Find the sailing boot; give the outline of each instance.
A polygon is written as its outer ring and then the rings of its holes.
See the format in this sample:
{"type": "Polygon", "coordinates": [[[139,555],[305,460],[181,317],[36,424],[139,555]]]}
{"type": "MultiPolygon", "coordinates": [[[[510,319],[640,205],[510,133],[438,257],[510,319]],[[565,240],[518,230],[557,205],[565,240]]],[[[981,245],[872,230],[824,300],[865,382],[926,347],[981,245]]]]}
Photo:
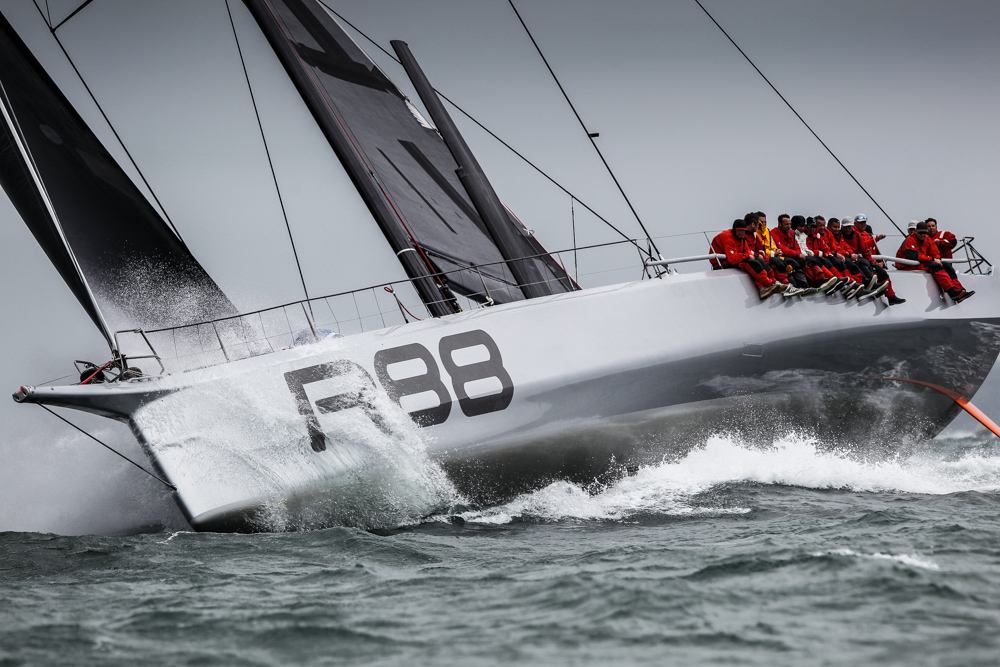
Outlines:
{"type": "Polygon", "coordinates": [[[782,296],[785,297],[790,297],[797,296],[803,293],[803,289],[793,285],[789,284],[786,290],[783,291],[782,296]]]}
{"type": "Polygon", "coordinates": [[[852,298],[860,291],[864,288],[863,284],[856,282],[851,282],[844,290],[844,295],[847,300],[852,298]]]}
{"type": "Polygon", "coordinates": [[[975,291],[970,291],[962,290],[962,292],[955,301],[956,303],[960,303],[975,294],[975,291]]]}
{"type": "Polygon", "coordinates": [[[767,299],[771,294],[775,292],[777,284],[773,282],[771,285],[763,286],[759,288],[759,296],[762,301],[767,299]]]}
{"type": "Polygon", "coordinates": [[[831,290],[839,283],[839,279],[836,277],[831,277],[820,285],[818,288],[820,292],[821,291],[827,294],[831,294],[831,290]]]}
{"type": "Polygon", "coordinates": [[[874,297],[876,290],[862,289],[857,292],[856,298],[859,302],[863,302],[874,297]]]}
{"type": "Polygon", "coordinates": [[[899,297],[895,295],[891,295],[887,297],[888,304],[891,306],[895,305],[899,305],[907,301],[903,298],[899,297]]]}
{"type": "Polygon", "coordinates": [[[825,292],[828,295],[832,295],[841,290],[850,282],[848,278],[839,278],[834,286],[825,292]]]}

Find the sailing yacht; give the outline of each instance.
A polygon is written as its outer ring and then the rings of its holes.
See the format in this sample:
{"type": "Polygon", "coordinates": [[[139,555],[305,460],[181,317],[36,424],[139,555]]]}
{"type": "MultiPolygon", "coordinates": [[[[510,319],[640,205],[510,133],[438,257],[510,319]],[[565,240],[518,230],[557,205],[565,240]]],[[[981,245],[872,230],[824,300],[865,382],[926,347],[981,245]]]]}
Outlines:
{"type": "Polygon", "coordinates": [[[678,274],[647,245],[641,281],[583,289],[502,203],[405,42],[392,43],[429,116],[425,118],[317,0],[244,0],[251,14],[371,215],[339,225],[376,225],[407,279],[249,313],[240,313],[167,221],[117,163],[4,18],[0,22],[0,181],[21,217],[110,346],[111,361],[82,367],[79,385],[19,387],[15,401],[87,411],[127,423],[192,526],[199,530],[267,530],[276,505],[309,513],[338,494],[349,494],[371,448],[421,444],[464,495],[477,502],[492,502],[560,478],[589,484],[685,453],[716,432],[764,442],[793,429],[866,452],[890,452],[911,441],[936,435],[962,408],[948,396],[905,380],[928,383],[969,398],[979,388],[1000,352],[1000,301],[992,275],[962,276],[978,297],[959,305],[942,296],[930,276],[919,272],[893,275],[908,303],[890,308],[880,301],[848,302],[841,296],[761,300],[748,276],[732,269],[678,274]],[[353,301],[356,318],[337,308],[353,301]],[[358,299],[376,305],[363,313],[358,299]]]}

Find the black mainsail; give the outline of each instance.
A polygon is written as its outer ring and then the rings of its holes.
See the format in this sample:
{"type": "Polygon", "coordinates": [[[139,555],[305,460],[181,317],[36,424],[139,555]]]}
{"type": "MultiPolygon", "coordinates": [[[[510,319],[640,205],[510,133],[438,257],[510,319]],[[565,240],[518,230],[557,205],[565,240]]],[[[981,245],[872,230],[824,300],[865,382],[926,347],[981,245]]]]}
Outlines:
{"type": "Polygon", "coordinates": [[[422,298],[435,315],[448,313],[433,309],[447,299],[447,288],[483,300],[484,284],[490,298],[499,303],[575,289],[569,277],[522,226],[503,211],[516,258],[530,266],[534,284],[528,290],[513,276],[497,246],[455,171],[460,167],[439,134],[320,4],[313,0],[244,0],[379,224],[410,277],[416,279],[446,271],[444,279],[415,280],[422,298]],[[489,265],[476,272],[465,267],[489,265]]]}
{"type": "Polygon", "coordinates": [[[0,183],[43,250],[110,344],[114,328],[150,328],[185,324],[235,314],[233,305],[101,143],[24,44],[4,16],[0,15],[0,109],[0,183]]]}

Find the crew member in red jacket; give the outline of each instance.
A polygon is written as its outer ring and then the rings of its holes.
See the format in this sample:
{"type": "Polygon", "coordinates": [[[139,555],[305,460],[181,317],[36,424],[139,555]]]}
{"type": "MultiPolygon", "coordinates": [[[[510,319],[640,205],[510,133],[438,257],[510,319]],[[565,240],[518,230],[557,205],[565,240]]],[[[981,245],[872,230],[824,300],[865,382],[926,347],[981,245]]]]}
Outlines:
{"type": "Polygon", "coordinates": [[[843,263],[837,264],[832,257],[832,249],[827,243],[825,233],[825,220],[821,215],[814,218],[806,218],[806,241],[807,249],[818,262],[820,262],[825,271],[836,279],[835,283],[825,290],[827,294],[832,294],[844,288],[850,281],[843,263]]]}
{"type": "MultiPolygon", "coordinates": [[[[936,244],[942,260],[953,258],[953,250],[958,243],[955,235],[951,232],[946,231],[942,232],[938,231],[937,221],[933,218],[926,219],[927,227],[927,238],[936,244]]],[[[956,271],[952,263],[942,262],[945,269],[953,281],[958,279],[956,271]]]]}
{"type": "Polygon", "coordinates": [[[914,233],[906,238],[896,254],[897,258],[903,258],[920,262],[918,266],[897,264],[897,268],[905,270],[925,270],[931,274],[943,292],[947,293],[956,303],[960,303],[974,294],[974,291],[966,291],[958,280],[952,280],[942,265],[938,248],[928,237],[927,222],[919,222],[914,233]]]}
{"type": "Polygon", "coordinates": [[[810,249],[826,259],[834,268],[834,273],[842,278],[843,282],[834,288],[833,292],[842,290],[846,292],[860,286],[862,278],[854,262],[849,262],[840,251],[840,221],[836,218],[831,219],[830,224],[838,229],[836,237],[828,226],[823,216],[815,216],[815,232],[809,238],[810,249]]]}
{"type": "Polygon", "coordinates": [[[958,242],[956,236],[951,232],[938,230],[938,225],[937,220],[931,217],[926,219],[927,227],[927,238],[933,241],[938,248],[940,255],[942,259],[953,259],[953,251],[958,242]]]}
{"type": "Polygon", "coordinates": [[[802,253],[791,226],[791,217],[787,214],[780,214],[778,218],[778,226],[771,230],[771,237],[777,247],[776,254],[787,268],[789,280],[796,287],[802,290],[809,290],[813,293],[810,287],[810,283],[803,271],[806,265],[802,261],[802,253]]]}
{"type": "Polygon", "coordinates": [[[844,295],[848,299],[859,294],[864,288],[866,281],[857,263],[853,261],[854,253],[854,246],[845,239],[843,233],[842,221],[836,218],[832,218],[829,224],[828,231],[832,240],[832,247],[836,257],[844,263],[846,269],[852,280],[853,284],[846,286],[844,290],[844,295]]]}
{"type": "Polygon", "coordinates": [[[794,234],[795,241],[801,253],[801,262],[804,266],[802,270],[814,289],[825,292],[835,286],[839,280],[826,265],[808,246],[808,225],[810,221],[814,222],[812,218],[807,219],[800,215],[796,215],[791,218],[791,227],[794,234]]]}
{"type": "MultiPolygon", "coordinates": [[[[867,218],[864,214],[860,214],[854,218],[854,226],[856,234],[858,234],[858,246],[867,249],[866,257],[870,259],[871,254],[881,254],[877,246],[877,242],[886,238],[886,234],[876,235],[867,227],[867,218]]],[[[876,263],[884,267],[884,262],[874,262],[876,263]]]]}
{"type": "Polygon", "coordinates": [[[886,237],[882,235],[872,238],[867,229],[867,218],[860,214],[852,227],[843,227],[843,237],[854,249],[852,259],[858,266],[866,282],[866,288],[872,290],[875,297],[885,294],[889,305],[898,305],[905,301],[896,295],[893,289],[889,275],[881,263],[873,258],[873,254],[879,253],[876,242],[886,237]]]}
{"type": "Polygon", "coordinates": [[[738,268],[749,274],[753,279],[762,300],[776,292],[782,292],[787,289],[787,285],[779,283],[769,276],[761,259],[756,258],[754,246],[746,234],[747,224],[744,219],[738,219],[733,222],[732,229],[721,232],[712,241],[711,248],[714,253],[726,255],[724,260],[711,260],[714,268],[738,268]]]}

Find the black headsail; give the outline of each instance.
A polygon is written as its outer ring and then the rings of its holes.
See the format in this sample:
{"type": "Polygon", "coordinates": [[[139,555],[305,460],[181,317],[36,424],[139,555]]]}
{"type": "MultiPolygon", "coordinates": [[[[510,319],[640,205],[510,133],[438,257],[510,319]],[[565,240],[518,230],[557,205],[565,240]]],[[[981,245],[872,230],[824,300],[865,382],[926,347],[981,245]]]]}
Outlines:
{"type": "Polygon", "coordinates": [[[110,344],[113,328],[147,328],[184,324],[236,313],[232,304],[133,183],[70,104],[2,15],[0,15],[0,183],[35,238],[110,344]]]}
{"type": "MultiPolygon", "coordinates": [[[[248,6],[404,266],[412,279],[443,271],[447,285],[466,295],[482,295],[484,282],[493,301],[504,302],[523,299],[525,293],[509,269],[456,172],[459,166],[437,131],[424,120],[410,102],[316,0],[244,0],[248,6]],[[492,264],[480,272],[463,267],[492,264]]],[[[561,267],[547,255],[531,261],[539,285],[530,296],[573,290],[573,285],[561,267]]],[[[536,240],[504,211],[517,258],[530,257],[545,253],[536,240]]],[[[447,291],[427,280],[420,294],[428,306],[447,297],[447,291]]]]}

